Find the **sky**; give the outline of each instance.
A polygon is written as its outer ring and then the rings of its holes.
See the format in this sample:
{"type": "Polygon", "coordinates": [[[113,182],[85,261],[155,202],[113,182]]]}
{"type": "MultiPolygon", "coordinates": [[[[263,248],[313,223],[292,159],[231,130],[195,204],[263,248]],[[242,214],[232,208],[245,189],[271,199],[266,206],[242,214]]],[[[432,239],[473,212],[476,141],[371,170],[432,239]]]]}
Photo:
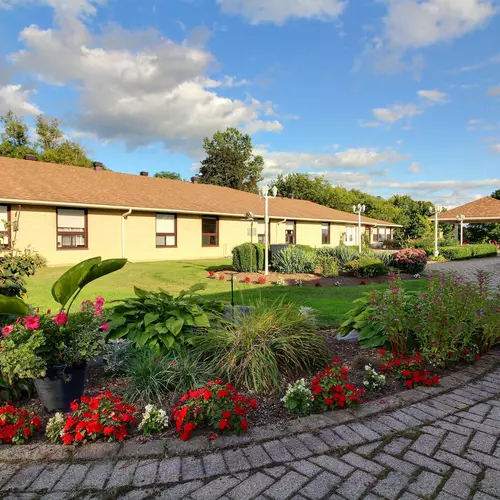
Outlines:
{"type": "Polygon", "coordinates": [[[236,127],[252,136],[255,152],[264,156],[266,182],[281,174],[300,172],[323,176],[335,185],[360,189],[383,198],[400,193],[452,207],[489,194],[500,186],[500,0],[0,0],[0,115],[11,109],[32,124],[37,114],[60,118],[67,136],[83,144],[93,159],[103,162],[112,170],[133,173],[172,170],[189,179],[196,171],[203,156],[202,139],[228,127],[236,127]]]}

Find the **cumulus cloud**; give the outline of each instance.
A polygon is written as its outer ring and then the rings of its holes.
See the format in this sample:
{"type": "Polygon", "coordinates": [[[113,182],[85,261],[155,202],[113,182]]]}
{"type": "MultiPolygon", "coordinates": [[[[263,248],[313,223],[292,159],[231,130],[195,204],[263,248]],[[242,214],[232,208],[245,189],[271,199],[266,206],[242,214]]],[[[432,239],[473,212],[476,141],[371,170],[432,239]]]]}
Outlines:
{"type": "Polygon", "coordinates": [[[447,93],[436,90],[421,90],[417,92],[418,95],[423,98],[434,103],[442,103],[446,102],[447,98],[447,93]]]}
{"type": "Polygon", "coordinates": [[[489,149],[494,152],[499,153],[500,153],[500,144],[497,144],[489,146],[489,149]]]}
{"type": "Polygon", "coordinates": [[[281,25],[291,18],[316,19],[323,21],[329,21],[334,20],[342,14],[348,1],[336,0],[232,0],[216,0],[225,14],[235,14],[243,17],[252,24],[258,24],[268,22],[276,23],[281,25]]]}
{"type": "Polygon", "coordinates": [[[267,120],[264,113],[273,103],[263,103],[249,97],[243,100],[223,96],[220,92],[224,87],[235,87],[248,82],[230,77],[215,80],[207,76],[217,64],[214,57],[204,46],[207,36],[207,30],[195,30],[181,43],[176,43],[153,30],[129,31],[115,24],[99,35],[92,34],[80,17],[94,14],[97,2],[90,0],[38,0],[55,8],[55,28],[43,29],[34,24],[22,30],[19,38],[25,47],[9,56],[14,69],[35,75],[40,80],[55,86],[70,86],[79,91],[81,112],[68,122],[78,133],[104,141],[123,141],[128,147],[133,148],[159,142],[169,150],[193,154],[200,146],[202,138],[228,126],[240,127],[252,133],[263,131],[278,131],[283,128],[277,119],[267,120]],[[62,17],[71,17],[71,22],[61,22],[62,17]]]}
{"type": "Polygon", "coordinates": [[[472,131],[492,131],[497,129],[498,125],[492,123],[486,120],[475,118],[468,120],[467,126],[467,130],[472,131]]]}
{"type": "Polygon", "coordinates": [[[410,173],[417,174],[421,172],[421,168],[420,163],[416,162],[412,162],[408,167],[408,170],[410,173]]]}
{"type": "Polygon", "coordinates": [[[28,114],[33,115],[37,115],[41,113],[40,109],[34,103],[30,102],[31,92],[25,89],[20,85],[5,85],[0,87],[0,115],[3,115],[10,110],[19,115],[23,115],[28,114]]]}
{"type": "Polygon", "coordinates": [[[489,88],[488,91],[488,95],[491,96],[500,96],[500,85],[498,86],[494,86],[489,88]]]}

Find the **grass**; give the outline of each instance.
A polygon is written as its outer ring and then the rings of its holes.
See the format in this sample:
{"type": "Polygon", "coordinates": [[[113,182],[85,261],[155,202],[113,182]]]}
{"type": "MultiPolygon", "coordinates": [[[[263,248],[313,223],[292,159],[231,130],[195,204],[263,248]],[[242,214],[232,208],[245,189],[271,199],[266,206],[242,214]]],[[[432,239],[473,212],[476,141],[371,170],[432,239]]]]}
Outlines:
{"type": "MultiPolygon", "coordinates": [[[[129,263],[121,270],[88,285],[82,293],[79,300],[93,299],[100,294],[108,302],[132,296],[132,285],[149,290],[156,290],[162,288],[172,293],[177,293],[197,283],[204,283],[208,287],[201,293],[207,297],[231,302],[231,282],[207,279],[208,271],[229,268],[231,262],[228,258],[217,260],[189,261],[168,261],[144,263],[129,263]]],[[[352,308],[352,302],[364,292],[373,289],[384,289],[386,285],[323,287],[306,286],[302,287],[282,287],[270,284],[266,285],[244,284],[234,281],[234,298],[236,304],[250,304],[262,299],[274,300],[283,296],[285,301],[311,307],[318,310],[320,320],[326,325],[339,325],[344,314],[352,308]]],[[[43,311],[47,309],[57,310],[58,306],[53,300],[50,291],[53,283],[68,267],[42,268],[32,277],[28,279],[26,301],[43,311]]],[[[405,288],[409,290],[420,290],[426,285],[426,280],[413,280],[405,282],[405,288]]]]}

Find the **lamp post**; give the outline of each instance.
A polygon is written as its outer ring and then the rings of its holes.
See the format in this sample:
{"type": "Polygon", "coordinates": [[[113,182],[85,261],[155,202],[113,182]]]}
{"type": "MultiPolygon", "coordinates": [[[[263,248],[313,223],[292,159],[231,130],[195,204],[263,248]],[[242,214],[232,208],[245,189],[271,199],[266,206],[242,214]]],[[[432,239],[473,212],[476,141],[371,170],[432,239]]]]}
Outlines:
{"type": "Polygon", "coordinates": [[[269,193],[269,186],[264,186],[260,191],[260,197],[265,200],[265,271],[264,269],[266,277],[269,273],[269,198],[276,198],[277,194],[277,188],[278,187],[274,186],[271,191],[271,196],[269,193]]]}
{"type": "Polygon", "coordinates": [[[461,215],[457,215],[456,218],[460,223],[460,245],[463,245],[463,237],[464,221],[466,217],[462,214],[461,215]]]}
{"type": "Polygon", "coordinates": [[[366,206],[364,205],[358,204],[357,206],[353,204],[353,212],[357,214],[358,214],[358,235],[359,251],[361,254],[362,248],[361,227],[361,216],[366,210],[366,206]]]}
{"type": "Polygon", "coordinates": [[[434,255],[435,257],[439,256],[438,240],[439,240],[438,218],[438,214],[442,211],[442,207],[435,205],[434,206],[432,210],[431,208],[431,216],[434,209],[435,234],[434,241],[434,255]]]}

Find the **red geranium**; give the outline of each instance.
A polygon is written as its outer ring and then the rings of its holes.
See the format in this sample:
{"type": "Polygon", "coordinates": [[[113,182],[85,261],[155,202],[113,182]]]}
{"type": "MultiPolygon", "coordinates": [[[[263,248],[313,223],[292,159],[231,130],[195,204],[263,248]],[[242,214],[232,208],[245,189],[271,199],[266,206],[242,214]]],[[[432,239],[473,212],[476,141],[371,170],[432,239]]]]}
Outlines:
{"type": "Polygon", "coordinates": [[[251,278],[248,276],[246,276],[243,280],[243,282],[247,284],[251,283],[251,278]]]}
{"type": "Polygon", "coordinates": [[[41,421],[35,414],[24,409],[19,409],[8,402],[0,406],[0,442],[7,444],[23,444],[32,437],[36,430],[40,429],[41,421]]]}

